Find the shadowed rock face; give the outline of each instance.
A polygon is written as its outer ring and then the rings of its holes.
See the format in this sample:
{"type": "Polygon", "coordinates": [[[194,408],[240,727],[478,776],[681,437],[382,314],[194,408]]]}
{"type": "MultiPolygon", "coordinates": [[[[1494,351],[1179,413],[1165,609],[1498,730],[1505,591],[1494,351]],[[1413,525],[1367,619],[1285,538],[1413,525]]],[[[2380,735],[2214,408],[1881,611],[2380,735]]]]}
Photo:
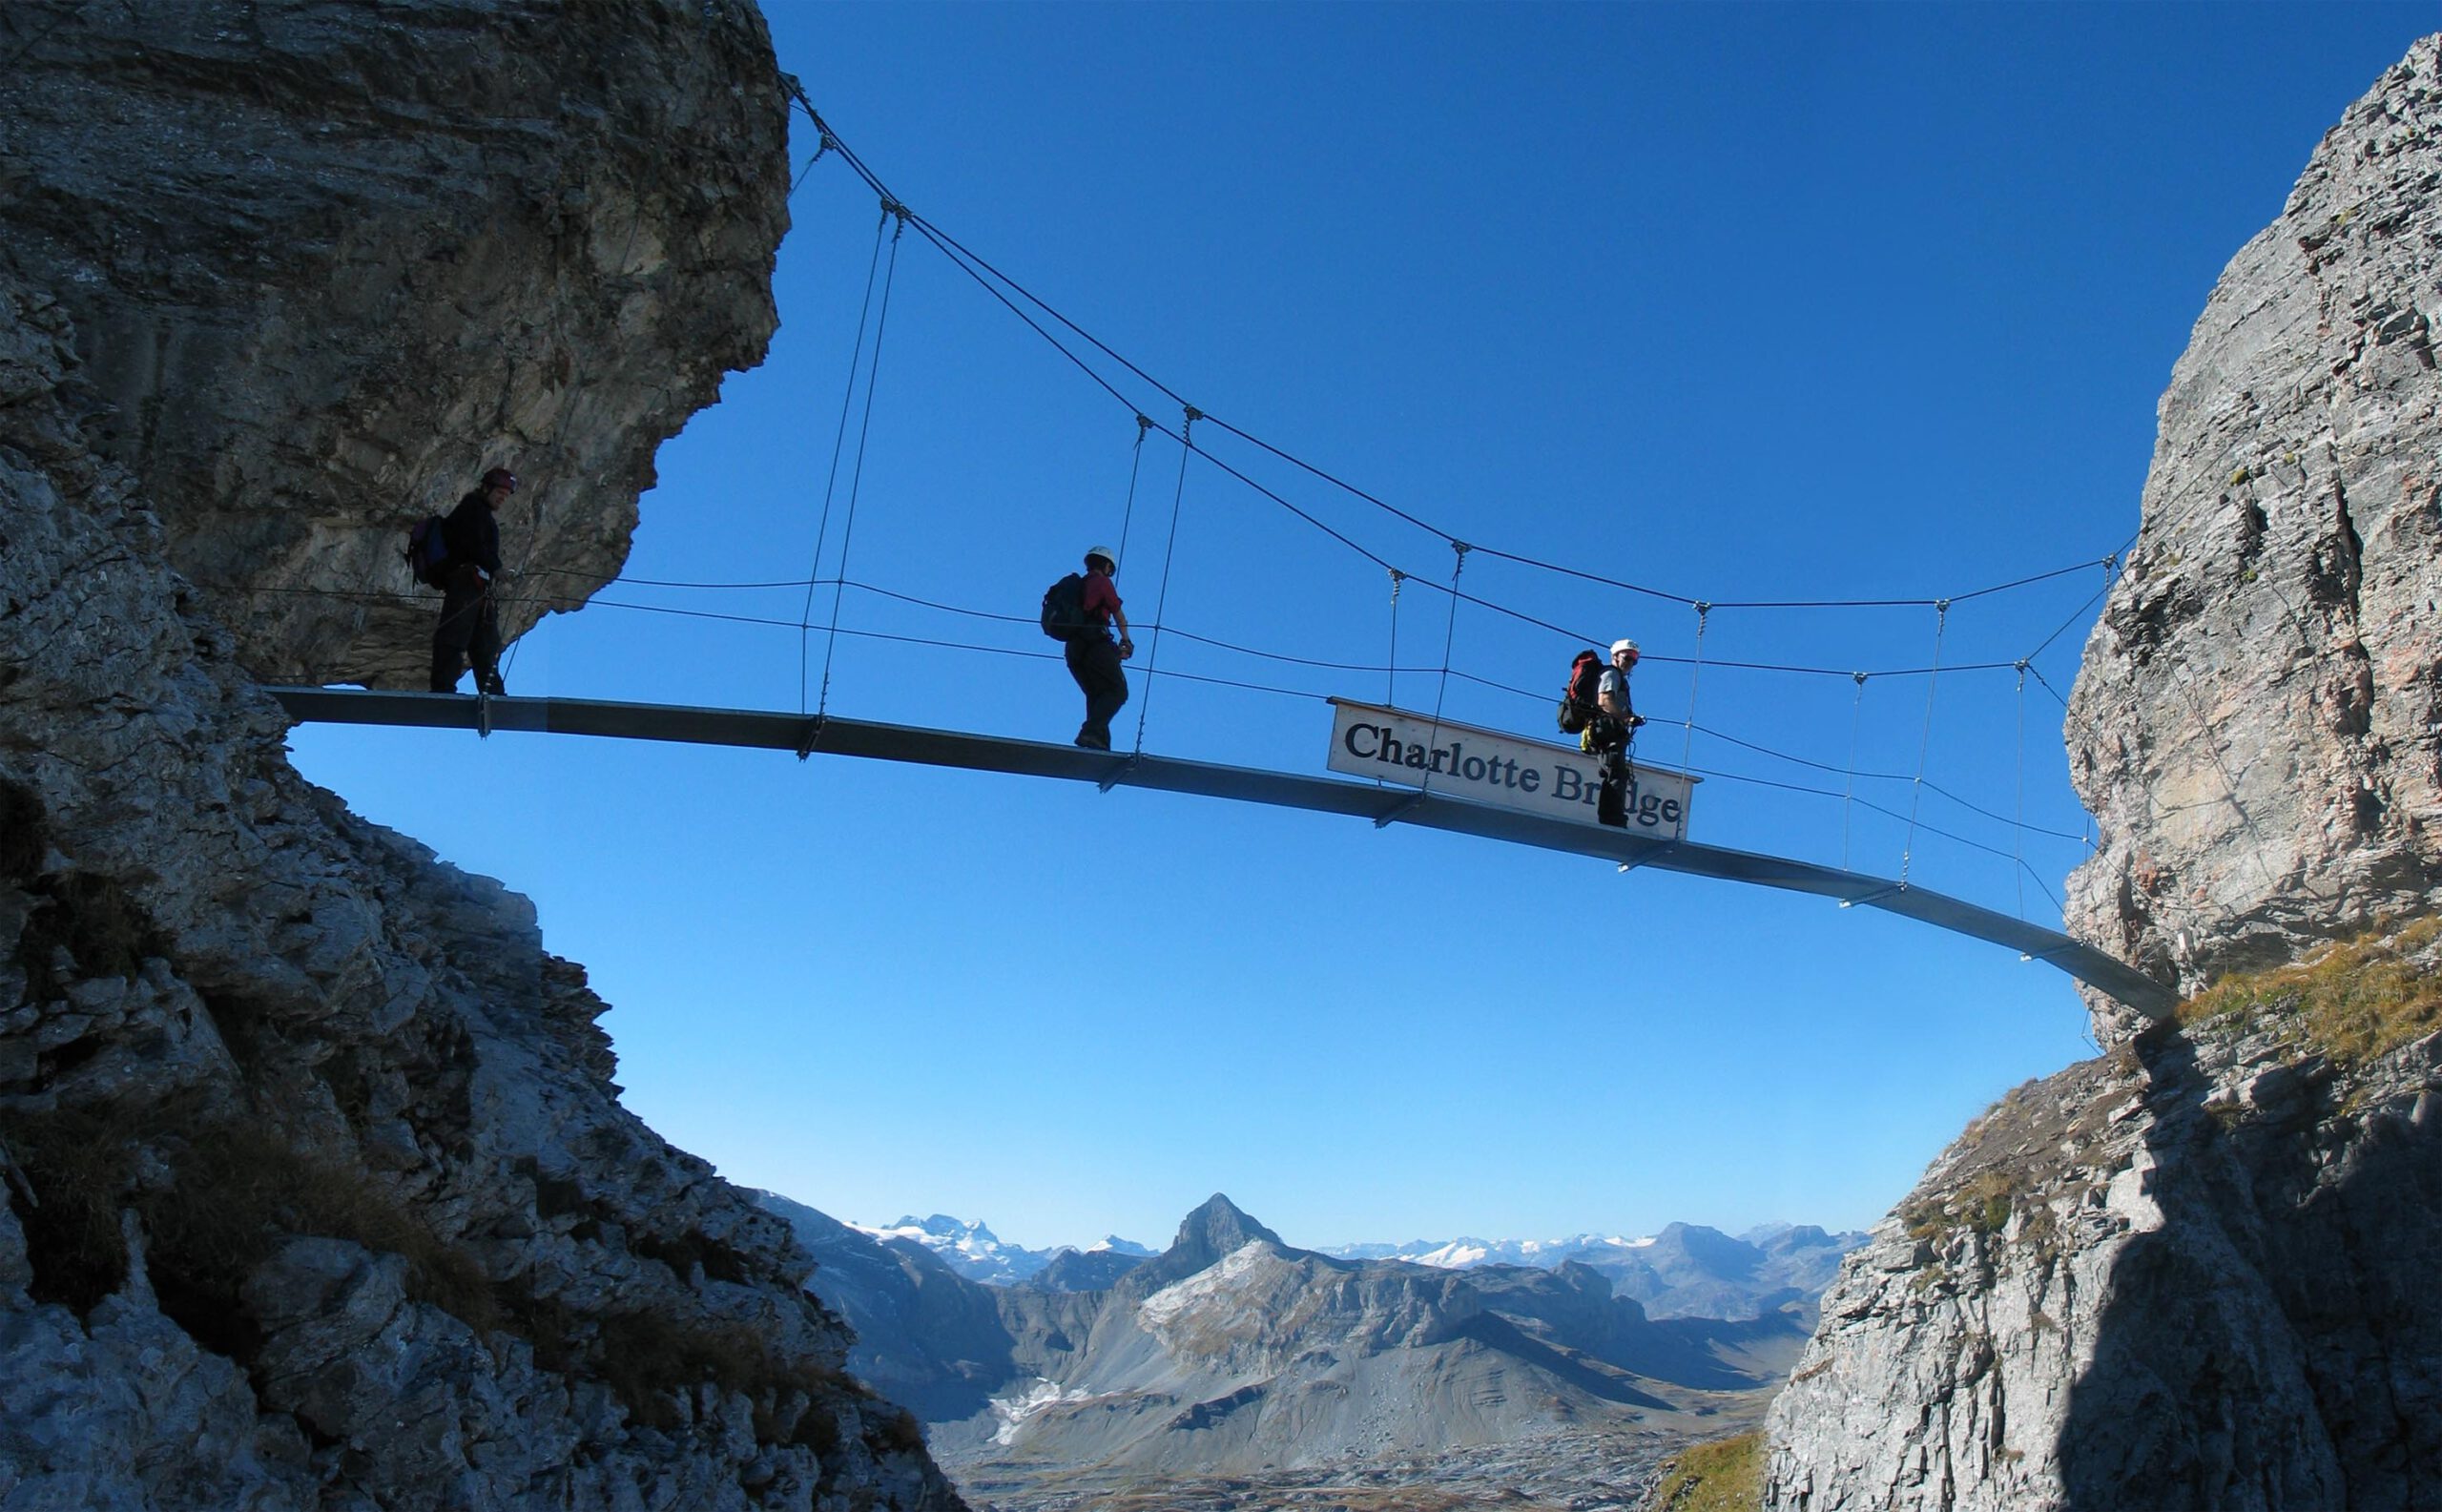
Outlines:
{"type": "Polygon", "coordinates": [[[785,106],[759,15],[746,0],[620,0],[575,13],[544,0],[434,0],[370,10],[357,1],[25,0],[0,10],[0,210],[10,266],[63,305],[82,365],[65,401],[101,454],[133,467],[164,526],[170,557],[233,635],[239,662],[261,678],[422,687],[433,598],[413,589],[399,552],[408,524],[452,506],[490,465],[511,466],[524,484],[504,515],[506,559],[528,568],[502,617],[512,637],[550,608],[575,607],[623,562],[657,445],[715,397],[723,372],[758,362],[776,321],[768,280],[786,215],[785,106]]]}
{"type": "MultiPolygon", "coordinates": [[[[2139,541],[2092,636],[2071,703],[2070,746],[2076,785],[2102,824],[2105,846],[2071,879],[2071,931],[2190,989],[2222,971],[2265,966],[2385,915],[2426,910],[2442,885],[2442,624],[2432,609],[2442,579],[2442,405],[2429,322],[2442,300],[2442,45],[2429,38],[2377,83],[2318,147],[2278,220],[2238,253],[2214,290],[2163,398],[2139,541]]],[[[2105,1032],[2129,1026],[2102,1004],[2105,1032]]]]}
{"type": "Polygon", "coordinates": [[[81,1507],[956,1507],[907,1420],[844,1376],[845,1331],[800,1289],[807,1267],[782,1226],[624,1110],[583,968],[547,954],[528,901],[356,817],[288,766],[283,718],[256,675],[399,673],[422,662],[430,611],[387,629],[315,602],[198,589],[216,573],[258,589],[380,572],[402,509],[466,486],[432,469],[463,446],[537,446],[562,469],[542,487],[547,539],[613,562],[654,443],[770,330],[762,278],[782,221],[779,91],[757,13],[731,3],[170,5],[0,5],[0,1502],[81,1507]]]}

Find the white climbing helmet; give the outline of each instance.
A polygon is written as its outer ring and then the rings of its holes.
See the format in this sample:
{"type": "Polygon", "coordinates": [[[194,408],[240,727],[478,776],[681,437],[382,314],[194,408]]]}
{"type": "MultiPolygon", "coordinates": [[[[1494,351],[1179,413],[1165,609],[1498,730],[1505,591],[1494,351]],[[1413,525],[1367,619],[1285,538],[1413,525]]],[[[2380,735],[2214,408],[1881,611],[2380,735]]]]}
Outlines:
{"type": "Polygon", "coordinates": [[[1637,643],[1634,639],[1624,638],[1611,643],[1610,653],[1614,657],[1625,652],[1634,658],[1642,656],[1637,643]]]}
{"type": "Polygon", "coordinates": [[[1117,565],[1117,555],[1108,546],[1095,546],[1089,548],[1085,554],[1086,562],[1099,558],[1110,564],[1114,571],[1117,565]]]}

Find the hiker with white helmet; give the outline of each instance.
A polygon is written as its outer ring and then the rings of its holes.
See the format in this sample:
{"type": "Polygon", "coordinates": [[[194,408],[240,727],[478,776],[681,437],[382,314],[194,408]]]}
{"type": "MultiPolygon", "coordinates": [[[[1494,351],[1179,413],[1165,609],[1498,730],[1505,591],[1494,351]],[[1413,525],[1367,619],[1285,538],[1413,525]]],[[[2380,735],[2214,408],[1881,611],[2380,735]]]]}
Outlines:
{"type": "Polygon", "coordinates": [[[1116,569],[1116,555],[1108,547],[1095,546],[1085,554],[1083,576],[1071,573],[1055,584],[1045,595],[1043,624],[1045,633],[1065,642],[1065,661],[1086,700],[1086,716],[1072,743],[1088,750],[1107,751],[1111,748],[1110,720],[1128,699],[1128,688],[1121,663],[1132,656],[1133,645],[1124,609],[1111,580],[1116,569]]]}
{"type": "Polygon", "coordinates": [[[1629,770],[1627,754],[1635,729],[1645,721],[1634,713],[1630,696],[1630,675],[1641,654],[1634,639],[1622,638],[1610,646],[1610,666],[1602,673],[1597,691],[1597,711],[1581,735],[1581,749],[1602,758],[1602,782],[1597,804],[1597,820],[1606,825],[1625,826],[1629,770]]]}

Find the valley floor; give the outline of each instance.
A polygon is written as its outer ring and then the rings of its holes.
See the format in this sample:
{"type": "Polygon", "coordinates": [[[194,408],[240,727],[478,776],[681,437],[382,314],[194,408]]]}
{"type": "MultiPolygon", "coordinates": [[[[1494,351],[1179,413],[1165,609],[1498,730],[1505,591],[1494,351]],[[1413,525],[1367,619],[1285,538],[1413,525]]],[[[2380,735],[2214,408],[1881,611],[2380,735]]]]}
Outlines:
{"type": "Polygon", "coordinates": [[[1498,1444],[1453,1448],[1437,1454],[1355,1460],[1236,1475],[1149,1480],[1114,1472],[1047,1472],[1037,1467],[991,1461],[945,1467],[975,1512],[1635,1512],[1645,1505],[1666,1460],[1695,1441],[1745,1432],[1759,1423],[1771,1393],[1759,1391],[1739,1398],[1696,1434],[1661,1426],[1555,1433],[1498,1444]]]}

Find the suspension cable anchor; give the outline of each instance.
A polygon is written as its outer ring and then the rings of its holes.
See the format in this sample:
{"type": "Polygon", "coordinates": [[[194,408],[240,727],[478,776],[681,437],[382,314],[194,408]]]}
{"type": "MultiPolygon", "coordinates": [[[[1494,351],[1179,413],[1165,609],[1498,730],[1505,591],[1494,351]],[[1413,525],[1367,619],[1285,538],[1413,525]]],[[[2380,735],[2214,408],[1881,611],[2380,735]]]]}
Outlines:
{"type": "Polygon", "coordinates": [[[817,714],[806,721],[797,747],[797,756],[801,761],[806,760],[818,747],[827,720],[825,715],[817,714]]]}
{"type": "Polygon", "coordinates": [[[480,738],[487,739],[491,732],[490,705],[492,694],[481,685],[482,679],[478,679],[475,727],[480,738]]]}
{"type": "Polygon", "coordinates": [[[1107,794],[1119,784],[1135,769],[1142,759],[1142,751],[1129,753],[1125,759],[1115,763],[1106,775],[1098,780],[1098,791],[1107,794]]]}
{"type": "Polygon", "coordinates": [[[1903,880],[1883,887],[1852,899],[1838,899],[1838,906],[1844,910],[1861,904],[1872,904],[1883,899],[1906,892],[1909,885],[1903,880]]]}

